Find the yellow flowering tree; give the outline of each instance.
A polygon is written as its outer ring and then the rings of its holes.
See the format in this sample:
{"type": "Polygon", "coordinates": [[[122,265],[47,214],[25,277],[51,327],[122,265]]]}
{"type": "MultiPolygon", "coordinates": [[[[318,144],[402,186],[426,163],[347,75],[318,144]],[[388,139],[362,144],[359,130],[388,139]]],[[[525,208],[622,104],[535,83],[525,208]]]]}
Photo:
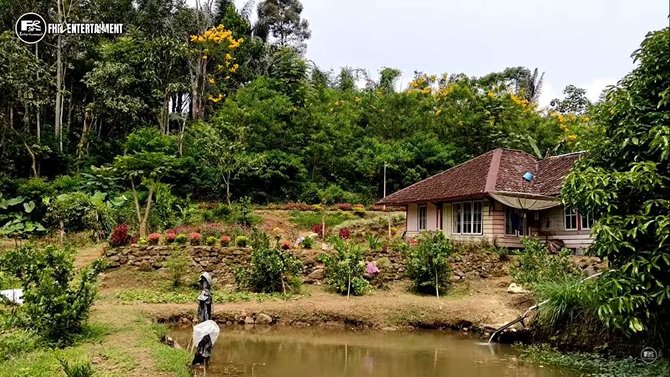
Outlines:
{"type": "Polygon", "coordinates": [[[240,66],[234,61],[234,54],[243,42],[243,38],[234,38],[232,31],[226,29],[222,24],[211,28],[200,34],[190,36],[190,40],[193,47],[193,58],[190,65],[192,106],[192,118],[200,119],[204,116],[204,112],[207,102],[214,104],[219,102],[225,97],[221,89],[226,85],[217,85],[217,82],[230,80],[230,74],[236,72],[240,66]]]}

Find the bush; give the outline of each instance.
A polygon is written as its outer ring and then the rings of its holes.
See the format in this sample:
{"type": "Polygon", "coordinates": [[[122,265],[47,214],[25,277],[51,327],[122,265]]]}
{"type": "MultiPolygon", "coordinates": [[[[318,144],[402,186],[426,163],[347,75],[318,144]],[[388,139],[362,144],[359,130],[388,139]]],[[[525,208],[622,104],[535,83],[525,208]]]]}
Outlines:
{"type": "Polygon", "coordinates": [[[170,244],[174,243],[177,236],[178,235],[174,232],[168,231],[165,236],[166,243],[170,244]]]}
{"type": "Polygon", "coordinates": [[[200,244],[202,236],[201,234],[196,232],[191,232],[188,237],[190,244],[195,246],[200,244]]]}
{"type": "Polygon", "coordinates": [[[23,354],[34,351],[40,346],[39,342],[39,338],[32,330],[17,330],[0,333],[0,361],[14,357],[23,354]]]}
{"type": "Polygon", "coordinates": [[[64,373],[68,377],[89,377],[95,375],[92,368],[90,362],[85,362],[81,363],[71,364],[64,359],[59,359],[59,363],[60,363],[64,373]]]}
{"type": "Polygon", "coordinates": [[[137,244],[141,246],[145,246],[149,244],[149,241],[144,237],[140,237],[137,243],[137,244]]]}
{"type": "Polygon", "coordinates": [[[312,232],[316,233],[319,237],[323,237],[323,229],[322,224],[316,224],[312,225],[312,232]]]}
{"type": "Polygon", "coordinates": [[[149,244],[152,245],[158,245],[161,237],[161,234],[159,233],[152,233],[148,235],[147,239],[149,244]]]}
{"type": "Polygon", "coordinates": [[[112,230],[114,223],[113,211],[104,201],[106,194],[98,192],[92,196],[82,192],[73,192],[59,195],[48,201],[47,211],[44,219],[47,225],[53,229],[61,229],[67,232],[75,232],[87,230],[92,230],[98,239],[104,239],[112,230]]]}
{"type": "Polygon", "coordinates": [[[98,260],[75,276],[74,253],[71,249],[63,249],[50,245],[43,248],[38,248],[28,245],[6,252],[0,261],[0,267],[9,274],[19,279],[24,290],[24,303],[20,308],[20,313],[25,316],[21,322],[22,327],[33,329],[49,343],[60,346],[70,344],[78,333],[82,332],[96,294],[94,283],[103,266],[98,260]]]}
{"type": "Polygon", "coordinates": [[[364,254],[362,248],[354,244],[339,240],[335,240],[335,254],[320,254],[319,259],[324,265],[327,284],[336,292],[342,294],[363,295],[369,283],[364,278],[365,271],[364,254]]]}
{"type": "Polygon", "coordinates": [[[377,235],[371,235],[373,234],[365,236],[370,250],[374,251],[378,250],[381,245],[381,241],[377,235]]]}
{"type": "Polygon", "coordinates": [[[514,281],[531,289],[536,284],[548,281],[563,280],[572,276],[581,276],[580,272],[572,263],[569,256],[570,252],[566,249],[561,250],[558,254],[550,254],[546,247],[537,239],[525,238],[522,241],[524,249],[520,251],[519,263],[511,269],[511,275],[514,281]]]}
{"type": "Polygon", "coordinates": [[[173,287],[177,287],[181,286],[182,282],[183,276],[188,272],[189,260],[188,256],[184,249],[180,248],[172,251],[172,252],[165,262],[165,266],[169,274],[173,287]]]}
{"type": "Polygon", "coordinates": [[[248,238],[245,236],[237,236],[235,240],[235,244],[239,247],[246,247],[248,242],[248,238]]]}
{"type": "Polygon", "coordinates": [[[299,290],[300,281],[298,275],[302,268],[302,263],[289,252],[281,251],[275,248],[257,248],[252,252],[251,263],[250,267],[246,269],[239,269],[235,276],[237,284],[239,288],[245,288],[255,292],[267,293],[276,292],[286,292],[287,287],[293,291],[299,290]]]}
{"type": "Polygon", "coordinates": [[[352,211],[353,208],[351,204],[347,203],[337,203],[333,206],[337,209],[343,211],[352,211]]]}
{"type": "Polygon", "coordinates": [[[188,239],[188,237],[184,234],[177,234],[175,238],[175,243],[177,243],[179,245],[184,245],[187,243],[188,239]]]}
{"type": "Polygon", "coordinates": [[[350,238],[351,234],[350,230],[347,228],[341,228],[339,231],[339,235],[340,239],[346,240],[350,238]]]}
{"type": "Polygon", "coordinates": [[[453,245],[442,232],[422,234],[418,241],[418,244],[407,249],[407,274],[413,281],[415,290],[422,293],[435,293],[439,298],[439,289],[446,289],[448,284],[449,272],[448,258],[453,252],[453,245]]]}
{"type": "Polygon", "coordinates": [[[208,238],[207,236],[205,243],[209,246],[213,246],[217,244],[218,240],[217,238],[213,236],[209,236],[208,238]]]}
{"type": "Polygon", "coordinates": [[[308,249],[312,249],[314,243],[314,239],[311,237],[308,236],[303,239],[302,244],[303,248],[308,249]]]}
{"type": "Polygon", "coordinates": [[[124,224],[119,224],[114,227],[112,234],[109,241],[110,246],[115,247],[127,246],[130,242],[130,236],[128,233],[128,226],[124,224]]]}
{"type": "Polygon", "coordinates": [[[223,247],[228,247],[231,241],[231,237],[226,235],[222,235],[220,239],[220,245],[223,247]]]}
{"type": "Polygon", "coordinates": [[[365,206],[362,204],[357,204],[353,206],[353,211],[356,216],[360,217],[364,217],[366,212],[365,206]]]}
{"type": "Polygon", "coordinates": [[[540,301],[547,301],[542,307],[536,319],[538,325],[553,330],[564,329],[574,323],[578,323],[582,326],[593,329],[602,327],[602,323],[598,321],[597,309],[600,303],[597,294],[597,288],[598,280],[589,280],[582,282],[579,276],[569,275],[560,279],[543,281],[533,285],[533,292],[540,301]]]}

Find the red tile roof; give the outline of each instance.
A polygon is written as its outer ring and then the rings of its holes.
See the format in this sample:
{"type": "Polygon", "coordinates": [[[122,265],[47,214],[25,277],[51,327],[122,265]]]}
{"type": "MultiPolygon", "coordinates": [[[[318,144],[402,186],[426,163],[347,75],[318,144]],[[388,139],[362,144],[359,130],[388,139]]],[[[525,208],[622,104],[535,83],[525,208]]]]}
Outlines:
{"type": "Polygon", "coordinates": [[[526,152],[508,149],[495,149],[447,170],[425,179],[392,194],[381,200],[378,204],[404,204],[420,202],[456,200],[471,197],[482,196],[490,192],[513,192],[554,196],[559,194],[563,179],[581,153],[573,153],[539,160],[526,152]],[[535,176],[531,182],[526,182],[522,177],[526,172],[530,172],[535,176]]]}

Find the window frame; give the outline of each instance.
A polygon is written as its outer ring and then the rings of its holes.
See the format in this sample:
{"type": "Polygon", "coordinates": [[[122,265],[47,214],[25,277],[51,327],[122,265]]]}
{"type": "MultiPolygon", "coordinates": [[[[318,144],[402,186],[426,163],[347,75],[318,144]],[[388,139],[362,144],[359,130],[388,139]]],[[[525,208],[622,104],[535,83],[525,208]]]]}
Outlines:
{"type": "Polygon", "coordinates": [[[577,210],[573,209],[568,209],[568,208],[564,206],[563,209],[563,214],[564,230],[567,231],[579,231],[580,229],[580,225],[578,221],[579,213],[577,210]],[[572,218],[573,216],[574,218],[574,228],[568,228],[568,216],[572,218]]]}
{"type": "Polygon", "coordinates": [[[591,216],[588,213],[586,214],[579,213],[580,217],[579,218],[580,222],[579,227],[580,230],[591,230],[593,224],[593,220],[591,216]],[[583,220],[586,219],[586,221],[583,220]]]}
{"type": "Polygon", "coordinates": [[[418,204],[417,207],[417,229],[420,231],[427,230],[427,204],[418,204]],[[422,209],[423,211],[423,219],[422,220],[422,213],[421,215],[422,209]],[[422,228],[422,221],[423,220],[423,226],[422,228]]]}
{"type": "Polygon", "coordinates": [[[451,202],[452,210],[452,234],[463,235],[483,235],[483,200],[472,200],[468,201],[451,202]],[[465,212],[466,204],[470,205],[468,213],[469,218],[466,223],[465,212]],[[467,224],[471,232],[464,232],[466,228],[467,224]],[[476,228],[478,228],[479,232],[475,232],[476,228]],[[479,216],[476,216],[477,212],[479,216]]]}

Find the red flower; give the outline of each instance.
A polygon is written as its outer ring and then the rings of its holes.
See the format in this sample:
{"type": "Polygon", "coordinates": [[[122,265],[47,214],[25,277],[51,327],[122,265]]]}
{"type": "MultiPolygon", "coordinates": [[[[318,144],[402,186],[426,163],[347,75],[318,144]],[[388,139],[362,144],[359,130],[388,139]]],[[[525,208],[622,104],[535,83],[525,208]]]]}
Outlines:
{"type": "Polygon", "coordinates": [[[110,246],[115,247],[126,246],[131,241],[131,237],[128,234],[128,226],[124,224],[119,224],[114,227],[112,234],[109,241],[110,246]]]}
{"type": "Polygon", "coordinates": [[[199,244],[202,237],[201,233],[193,232],[189,234],[189,239],[191,244],[193,245],[197,245],[199,244]]]}
{"type": "Polygon", "coordinates": [[[339,232],[339,237],[344,240],[349,239],[351,234],[349,229],[347,228],[341,228],[339,232]]]}
{"type": "Polygon", "coordinates": [[[165,238],[167,243],[173,243],[175,240],[177,233],[173,231],[168,231],[167,233],[166,231],[166,236],[165,238]]]}
{"type": "Polygon", "coordinates": [[[231,237],[226,235],[222,235],[220,239],[221,246],[224,247],[228,246],[231,241],[231,237]]]}
{"type": "Polygon", "coordinates": [[[323,235],[323,228],[321,224],[315,224],[312,226],[312,230],[313,232],[318,234],[318,236],[322,237],[323,235]]]}

